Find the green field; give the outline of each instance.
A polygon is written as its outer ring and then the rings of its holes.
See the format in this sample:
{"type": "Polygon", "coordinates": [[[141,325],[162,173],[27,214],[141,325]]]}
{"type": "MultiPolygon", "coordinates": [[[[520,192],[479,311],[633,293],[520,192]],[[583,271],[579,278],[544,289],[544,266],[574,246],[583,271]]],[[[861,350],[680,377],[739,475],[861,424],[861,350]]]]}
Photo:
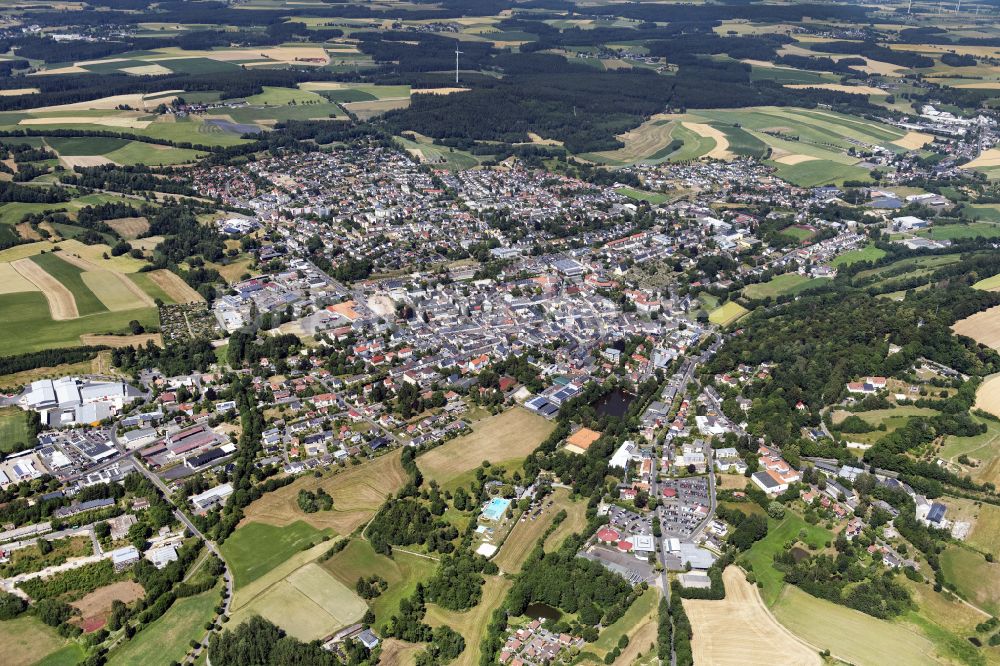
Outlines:
{"type": "Polygon", "coordinates": [[[3,663],[13,666],[24,666],[38,664],[45,664],[49,666],[60,666],[78,663],[85,656],[79,644],[71,643],[57,633],[55,629],[47,626],[30,614],[25,614],[12,620],[0,622],[0,643],[3,647],[3,663]]]}
{"type": "Polygon", "coordinates": [[[730,301],[713,310],[709,315],[709,321],[720,326],[727,326],[737,321],[750,312],[748,310],[734,301],[730,301]]]}
{"type": "Polygon", "coordinates": [[[881,620],[852,609],[812,596],[792,585],[788,585],[773,604],[774,616],[789,630],[818,648],[831,650],[833,657],[861,666],[882,666],[886,664],[929,665],[943,663],[932,657],[936,652],[932,643],[922,636],[900,624],[881,620]]]}
{"type": "Polygon", "coordinates": [[[145,272],[138,272],[125,275],[125,277],[133,282],[137,285],[154,300],[159,299],[166,304],[173,304],[175,301],[158,285],[145,272]]]}
{"type": "Polygon", "coordinates": [[[201,640],[205,633],[205,624],[214,617],[215,607],[220,601],[218,588],[177,600],[165,614],[147,626],[122,647],[109,655],[108,664],[125,666],[135,664],[163,664],[181,661],[190,648],[190,640],[201,640]]]}
{"type": "Polygon", "coordinates": [[[849,251],[833,259],[832,263],[834,267],[847,266],[862,261],[875,261],[882,258],[886,255],[885,251],[869,244],[862,248],[849,251]]]}
{"type": "Polygon", "coordinates": [[[321,531],[303,522],[298,521],[283,528],[256,522],[251,522],[236,530],[222,545],[222,551],[233,572],[236,590],[262,576],[308,545],[318,543],[324,535],[333,535],[331,530],[321,531]]]}
{"type": "Polygon", "coordinates": [[[952,224],[940,226],[935,226],[926,231],[921,231],[918,235],[936,239],[945,239],[949,240],[981,237],[986,238],[993,238],[1000,237],[1000,225],[988,222],[976,222],[968,224],[952,224]]]}
{"type": "Polygon", "coordinates": [[[947,581],[953,583],[961,596],[975,605],[995,615],[1000,614],[1000,564],[987,562],[984,556],[965,547],[954,545],[947,547],[940,557],[941,566],[947,581]]]}
{"type": "Polygon", "coordinates": [[[969,217],[980,220],[990,222],[1000,222],[1000,204],[988,204],[984,205],[979,205],[967,206],[964,213],[969,217]]]}
{"type": "Polygon", "coordinates": [[[977,289],[988,290],[995,290],[1000,288],[1000,273],[991,277],[978,281],[972,286],[977,289]]]}
{"type": "Polygon", "coordinates": [[[15,443],[27,444],[29,439],[28,426],[28,413],[17,407],[11,407],[0,408],[0,452],[6,453],[12,451],[15,443]]]}
{"type": "Polygon", "coordinates": [[[777,168],[777,176],[795,185],[802,187],[813,187],[826,184],[841,185],[846,181],[869,181],[869,171],[863,168],[826,160],[814,160],[792,165],[773,163],[777,168]]]}
{"type": "Polygon", "coordinates": [[[263,86],[263,92],[246,98],[246,102],[251,105],[259,105],[276,106],[294,104],[307,104],[323,102],[323,98],[314,92],[293,88],[263,86]]]}
{"type": "Polygon", "coordinates": [[[130,141],[124,146],[103,155],[115,163],[128,166],[140,164],[153,165],[172,165],[193,162],[204,154],[190,149],[161,146],[134,141],[130,141]]]}
{"type": "Polygon", "coordinates": [[[129,140],[110,137],[46,137],[45,141],[50,147],[61,155],[70,156],[104,155],[129,144],[129,140]]]}
{"type": "Polygon", "coordinates": [[[400,600],[412,594],[418,582],[427,581],[433,574],[437,564],[434,560],[395,550],[390,558],[376,554],[368,542],[353,538],[346,548],[325,562],[321,563],[322,567],[350,589],[354,589],[358,579],[376,574],[385,579],[390,586],[381,594],[368,602],[376,617],[376,623],[381,624],[398,611],[400,600]]]}
{"type": "Polygon", "coordinates": [[[812,230],[792,225],[780,231],[780,233],[797,241],[802,242],[812,238],[816,232],[812,230]]]}
{"type": "Polygon", "coordinates": [[[0,355],[11,355],[51,348],[81,346],[80,335],[88,333],[108,333],[125,334],[129,332],[129,322],[136,319],[148,329],[156,329],[159,325],[158,309],[154,308],[144,308],[114,312],[104,312],[74,319],[55,321],[50,318],[47,301],[40,292],[22,292],[9,294],[0,294],[0,311],[3,315],[0,319],[0,355]],[[24,335],[24,331],[32,331],[30,336],[24,335]]]}
{"type": "Polygon", "coordinates": [[[829,278],[813,278],[795,273],[787,273],[773,278],[767,282],[748,285],[743,291],[748,298],[760,299],[798,293],[806,289],[829,282],[829,278]]]}
{"type": "Polygon", "coordinates": [[[710,137],[704,137],[678,123],[673,129],[671,136],[675,139],[683,141],[683,146],[669,155],[670,162],[683,162],[697,159],[713,150],[716,146],[716,140],[710,137]]]}
{"type": "Polygon", "coordinates": [[[632,632],[637,625],[648,615],[654,612],[659,600],[659,593],[657,587],[650,587],[637,599],[633,603],[621,618],[601,631],[598,640],[588,647],[596,653],[601,658],[616,647],[621,637],[632,632]]]}
{"type": "Polygon", "coordinates": [[[785,585],[782,573],[773,567],[773,555],[784,549],[786,541],[799,540],[822,550],[825,543],[833,538],[832,533],[821,527],[810,525],[796,514],[787,511],[785,518],[780,521],[769,519],[769,530],[767,536],[753,545],[742,558],[751,569],[762,586],[761,595],[767,606],[773,606],[785,585]],[[802,530],[806,531],[804,538],[799,537],[802,530]]]}
{"type": "Polygon", "coordinates": [[[664,193],[642,191],[627,187],[623,187],[616,190],[618,194],[640,201],[645,201],[655,206],[663,203],[667,201],[669,197],[664,193]]]}
{"type": "Polygon", "coordinates": [[[43,268],[46,272],[57,280],[71,292],[76,302],[77,311],[81,317],[107,311],[104,305],[84,282],[81,276],[83,272],[80,268],[67,262],[52,252],[33,256],[31,260],[43,268]]]}

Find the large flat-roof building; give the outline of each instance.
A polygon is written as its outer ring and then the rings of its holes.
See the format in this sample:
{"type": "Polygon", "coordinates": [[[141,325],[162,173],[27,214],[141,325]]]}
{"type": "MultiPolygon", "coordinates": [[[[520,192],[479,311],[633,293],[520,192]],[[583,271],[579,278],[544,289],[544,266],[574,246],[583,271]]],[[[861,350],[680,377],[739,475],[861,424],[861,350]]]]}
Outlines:
{"type": "Polygon", "coordinates": [[[91,381],[74,377],[63,377],[54,380],[50,379],[37,380],[31,383],[18,402],[22,408],[39,412],[43,423],[51,427],[58,427],[97,422],[116,414],[126,405],[142,395],[138,390],[124,382],[113,382],[91,381]]]}

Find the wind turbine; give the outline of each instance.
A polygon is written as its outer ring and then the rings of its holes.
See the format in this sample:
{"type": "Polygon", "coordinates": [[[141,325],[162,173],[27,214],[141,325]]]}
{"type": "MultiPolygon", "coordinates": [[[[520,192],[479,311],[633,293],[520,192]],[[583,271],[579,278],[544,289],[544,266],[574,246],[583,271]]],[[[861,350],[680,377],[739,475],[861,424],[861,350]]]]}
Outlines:
{"type": "Polygon", "coordinates": [[[464,52],[460,52],[456,47],[455,54],[455,83],[458,84],[459,82],[459,55],[464,52]]]}

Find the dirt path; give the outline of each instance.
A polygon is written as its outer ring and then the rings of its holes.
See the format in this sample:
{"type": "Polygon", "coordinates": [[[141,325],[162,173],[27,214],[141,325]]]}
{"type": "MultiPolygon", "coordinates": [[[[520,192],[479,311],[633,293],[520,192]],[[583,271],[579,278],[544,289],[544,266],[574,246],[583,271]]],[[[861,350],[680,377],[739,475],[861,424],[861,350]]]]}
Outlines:
{"type": "Polygon", "coordinates": [[[764,604],[757,588],[746,581],[743,570],[731,565],[723,574],[726,590],[726,598],[722,600],[684,600],[683,604],[692,624],[694,635],[692,643],[695,663],[740,666],[750,663],[772,663],[779,654],[781,663],[787,665],[817,665],[822,663],[817,651],[796,637],[778,622],[764,604]]]}
{"type": "Polygon", "coordinates": [[[25,258],[11,263],[15,270],[22,276],[34,284],[43,294],[48,302],[52,319],[58,321],[78,318],[79,315],[73,294],[66,287],[29,258],[25,258]]]}

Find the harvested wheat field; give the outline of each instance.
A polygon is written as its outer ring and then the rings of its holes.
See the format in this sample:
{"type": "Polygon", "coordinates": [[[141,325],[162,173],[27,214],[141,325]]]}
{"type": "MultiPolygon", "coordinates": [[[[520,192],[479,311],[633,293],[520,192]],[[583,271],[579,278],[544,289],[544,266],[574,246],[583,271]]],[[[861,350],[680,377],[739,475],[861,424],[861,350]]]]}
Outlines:
{"type": "Polygon", "coordinates": [[[846,93],[851,94],[885,96],[889,94],[887,91],[875,87],[862,85],[855,86],[851,85],[837,84],[828,83],[830,84],[786,84],[784,87],[794,89],[819,89],[846,93]]]}
{"type": "Polygon", "coordinates": [[[520,407],[515,407],[500,414],[486,418],[471,425],[474,432],[449,441],[416,458],[418,467],[429,480],[435,480],[443,486],[476,468],[485,460],[495,463],[518,460],[524,458],[536,448],[554,428],[554,424],[520,407]]]}
{"type": "Polygon", "coordinates": [[[102,345],[115,348],[126,347],[144,347],[150,341],[162,348],[164,347],[161,334],[157,333],[146,333],[148,334],[129,335],[82,334],[80,338],[82,345],[102,345]]]}
{"type": "Polygon", "coordinates": [[[122,68],[121,71],[133,75],[162,75],[171,74],[173,71],[159,64],[154,63],[152,64],[122,68]]]}
{"type": "Polygon", "coordinates": [[[995,374],[986,379],[980,386],[977,391],[976,396],[975,407],[993,414],[1000,417],[1000,374],[995,374]]]}
{"type": "Polygon", "coordinates": [[[694,636],[692,642],[695,664],[729,665],[760,664],[773,662],[776,655],[780,655],[780,663],[787,665],[822,664],[818,652],[802,642],[776,621],[765,605],[756,587],[747,582],[743,571],[735,566],[729,566],[723,574],[726,590],[726,598],[722,600],[684,600],[683,604],[692,625],[694,636]]]}
{"type": "Polygon", "coordinates": [[[468,91],[470,89],[463,87],[443,87],[440,88],[411,89],[411,94],[421,94],[444,95],[455,93],[468,91]]]}
{"type": "Polygon", "coordinates": [[[918,149],[929,143],[933,142],[933,136],[920,132],[910,131],[901,138],[892,142],[896,145],[909,150],[913,150],[918,149]]]}
{"type": "Polygon", "coordinates": [[[199,293],[193,289],[178,276],[167,269],[159,269],[147,273],[151,280],[158,286],[176,303],[204,302],[204,298],[199,293]]]}
{"type": "Polygon", "coordinates": [[[93,155],[88,156],[60,156],[59,161],[61,165],[70,170],[76,167],[95,167],[110,164],[116,164],[111,160],[103,156],[93,155]]]}
{"type": "Polygon", "coordinates": [[[982,152],[977,158],[964,165],[960,168],[968,169],[982,167],[991,167],[1000,166],[1000,149],[996,148],[992,148],[982,152]]]}
{"type": "Polygon", "coordinates": [[[813,156],[801,154],[790,154],[774,159],[775,162],[788,165],[794,165],[819,159],[813,156]]]}
{"type": "Polygon", "coordinates": [[[144,129],[148,127],[152,121],[139,119],[132,116],[61,116],[57,117],[25,118],[21,120],[17,124],[26,126],[41,125],[88,124],[123,128],[144,129]]]}
{"type": "Polygon", "coordinates": [[[23,222],[16,225],[15,228],[19,237],[25,240],[32,241],[37,241],[42,240],[42,236],[26,222],[23,222]]]}
{"type": "Polygon", "coordinates": [[[168,104],[176,99],[177,94],[184,91],[175,89],[146,94],[140,93],[129,93],[90,100],[60,105],[41,107],[32,109],[32,113],[56,111],[89,110],[114,110],[123,105],[127,105],[135,109],[145,109],[148,104],[153,108],[162,103],[168,104]],[[147,98],[155,98],[155,101],[146,102],[147,98]]]}
{"type": "Polygon", "coordinates": [[[76,302],[70,290],[48,273],[40,266],[29,258],[25,258],[16,261],[11,264],[19,274],[33,284],[47,299],[49,306],[51,318],[55,321],[79,318],[79,314],[76,302]]]}
{"type": "Polygon", "coordinates": [[[149,221],[144,217],[130,217],[107,220],[106,223],[123,238],[127,240],[132,240],[145,233],[149,230],[149,221]]]}
{"type": "Polygon", "coordinates": [[[543,145],[562,146],[564,142],[554,139],[546,139],[533,132],[527,132],[527,135],[532,144],[543,145]]]}
{"type": "Polygon", "coordinates": [[[4,89],[0,90],[0,97],[7,96],[15,96],[29,94],[36,94],[40,92],[38,88],[14,88],[10,89],[4,89]]]}
{"type": "Polygon", "coordinates": [[[709,152],[703,156],[711,159],[728,160],[735,156],[729,151],[729,144],[726,135],[720,130],[710,125],[702,123],[683,122],[682,125],[686,128],[705,138],[712,138],[715,142],[715,147],[709,152]]]}
{"type": "Polygon", "coordinates": [[[333,467],[333,473],[319,478],[310,475],[297,479],[294,483],[267,494],[246,508],[242,524],[254,521],[283,527],[297,521],[303,521],[319,529],[330,528],[340,534],[349,534],[356,528],[369,520],[388,495],[402,488],[408,478],[400,463],[401,450],[397,450],[368,462],[343,468],[333,467]],[[307,514],[301,511],[297,503],[297,496],[300,489],[314,490],[320,486],[334,498],[333,510],[307,514]]]}
{"type": "Polygon", "coordinates": [[[38,290],[37,286],[23,276],[15,269],[11,263],[0,263],[0,294],[18,293],[38,290]]]}
{"type": "Polygon", "coordinates": [[[995,306],[958,321],[952,326],[952,330],[958,334],[967,336],[979,343],[1000,351],[1000,306],[995,306]]]}
{"type": "Polygon", "coordinates": [[[137,285],[122,274],[112,271],[102,269],[86,271],[80,275],[83,281],[109,311],[131,310],[146,307],[155,307],[154,301],[137,285]]]}

